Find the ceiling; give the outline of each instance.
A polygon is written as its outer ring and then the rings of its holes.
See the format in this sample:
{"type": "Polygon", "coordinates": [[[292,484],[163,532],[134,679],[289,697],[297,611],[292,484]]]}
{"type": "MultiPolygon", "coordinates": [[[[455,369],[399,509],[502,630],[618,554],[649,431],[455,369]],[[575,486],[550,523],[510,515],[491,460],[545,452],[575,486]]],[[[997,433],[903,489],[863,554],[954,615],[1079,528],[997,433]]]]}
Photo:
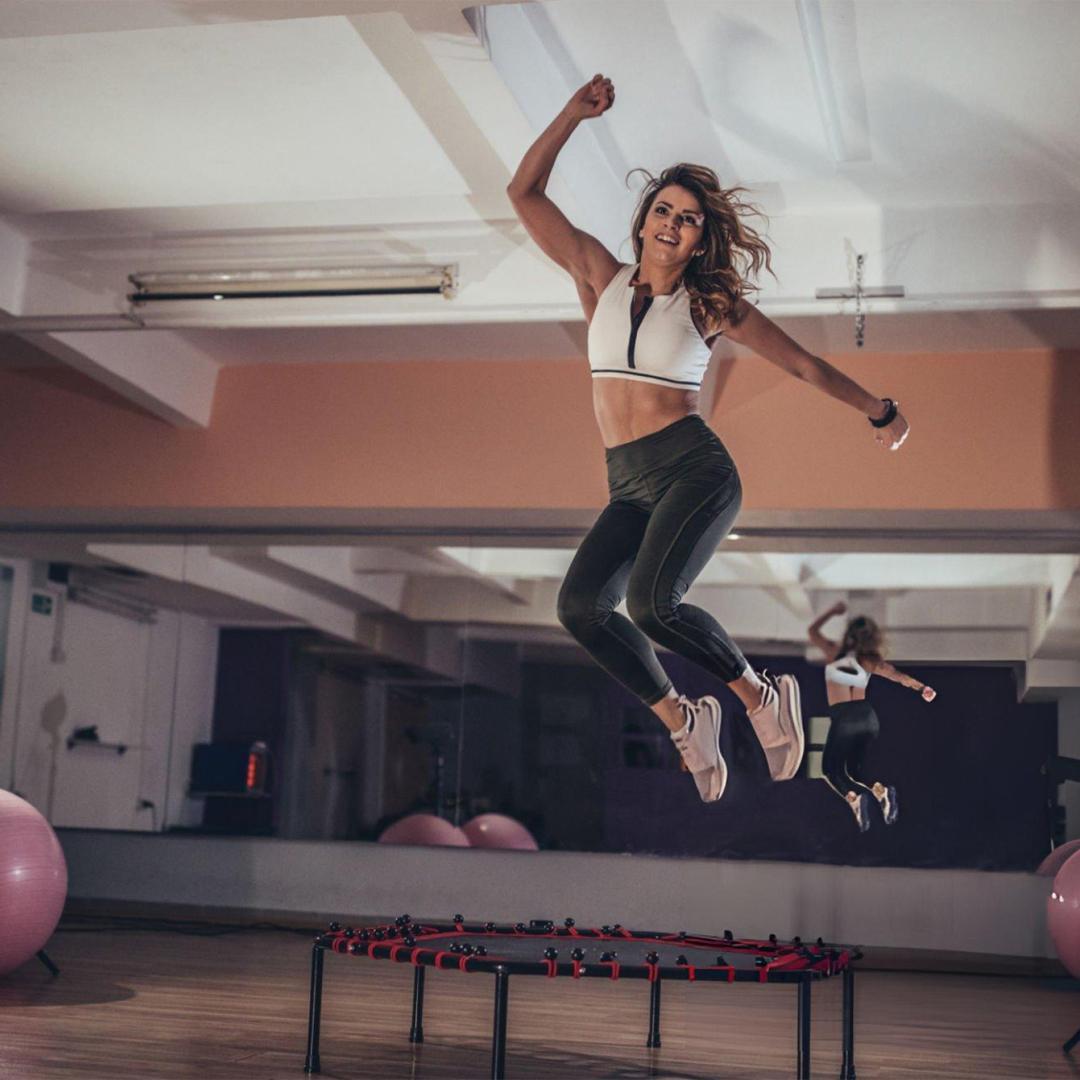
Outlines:
{"type": "MultiPolygon", "coordinates": [[[[551,192],[570,215],[625,258],[634,190],[628,171],[688,159],[711,163],[725,179],[747,185],[769,217],[778,277],[762,282],[761,306],[816,350],[852,350],[851,302],[815,300],[816,287],[850,287],[854,252],[866,255],[866,285],[903,285],[905,299],[871,301],[866,345],[880,351],[1080,346],[1080,129],[1073,120],[1080,87],[1071,49],[1080,36],[1080,5],[1049,0],[874,0],[574,0],[468,7],[452,0],[86,0],[77,3],[0,0],[0,260],[1,364],[74,360],[63,329],[128,327],[127,275],[139,270],[456,263],[460,284],[457,297],[366,297],[323,303],[245,301],[140,312],[174,362],[280,363],[321,355],[360,360],[377,347],[391,357],[427,358],[435,347],[424,327],[440,324],[438,355],[581,356],[583,326],[572,284],[535,249],[516,222],[503,190],[525,148],[576,87],[598,69],[613,77],[619,93],[614,110],[578,131],[560,159],[551,192]],[[266,328],[303,328],[267,344],[266,328]],[[36,332],[15,339],[32,316],[36,332]]],[[[110,345],[100,336],[83,370],[108,369],[110,345]]]]}

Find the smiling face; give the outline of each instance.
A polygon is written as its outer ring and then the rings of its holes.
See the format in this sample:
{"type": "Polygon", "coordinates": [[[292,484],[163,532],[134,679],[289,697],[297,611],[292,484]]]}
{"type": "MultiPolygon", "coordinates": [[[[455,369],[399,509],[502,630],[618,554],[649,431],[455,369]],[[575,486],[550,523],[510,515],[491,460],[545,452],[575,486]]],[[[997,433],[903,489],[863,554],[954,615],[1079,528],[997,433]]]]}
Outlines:
{"type": "Polygon", "coordinates": [[[688,190],[672,183],[658,192],[645,216],[640,235],[643,261],[648,260],[663,266],[686,265],[699,249],[704,233],[705,214],[697,197],[688,190]]]}

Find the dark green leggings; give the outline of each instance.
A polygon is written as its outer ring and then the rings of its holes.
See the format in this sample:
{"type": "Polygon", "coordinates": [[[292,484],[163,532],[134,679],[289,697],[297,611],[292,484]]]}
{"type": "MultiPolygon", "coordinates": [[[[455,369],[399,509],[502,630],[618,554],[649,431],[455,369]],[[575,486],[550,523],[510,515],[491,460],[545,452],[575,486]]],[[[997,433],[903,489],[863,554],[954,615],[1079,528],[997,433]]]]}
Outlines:
{"type": "Polygon", "coordinates": [[[737,679],[747,668],[746,660],[720,624],[706,611],[681,600],[733,525],[741,504],[741,487],[737,471],[725,447],[699,416],[691,415],[649,435],[606,451],[610,502],[580,545],[560,590],[557,609],[560,621],[603,668],[649,706],[665,697],[672,685],[654,653],[653,641],[694,662],[727,683],[737,679]],[[625,597],[629,619],[614,610],[625,597]]]}

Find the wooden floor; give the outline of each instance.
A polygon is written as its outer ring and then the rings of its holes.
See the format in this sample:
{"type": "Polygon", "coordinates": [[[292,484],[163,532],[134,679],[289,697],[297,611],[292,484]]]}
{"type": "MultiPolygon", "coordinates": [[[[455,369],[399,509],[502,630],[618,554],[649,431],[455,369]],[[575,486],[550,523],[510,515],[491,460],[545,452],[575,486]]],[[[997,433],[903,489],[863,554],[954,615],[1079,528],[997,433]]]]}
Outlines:
{"type": "MultiPolygon", "coordinates": [[[[0,1076],[3,1080],[205,1078],[249,1080],[298,1080],[303,1077],[310,938],[280,931],[252,931],[212,937],[95,928],[93,932],[60,931],[47,950],[63,973],[54,981],[36,961],[0,980],[0,1076]]],[[[507,1076],[513,1077],[793,1077],[795,991],[777,985],[665,984],[660,1051],[645,1050],[648,992],[646,983],[518,978],[511,980],[507,1076]]],[[[857,979],[856,1063],[859,1078],[1080,1078],[1080,1048],[1075,1064],[1061,1053],[1060,1044],[1080,1023],[1080,994],[1071,980],[869,971],[857,979]]],[[[322,1044],[323,1075],[329,1078],[459,1078],[488,1076],[492,980],[485,976],[428,971],[424,1042],[416,1049],[407,1044],[412,974],[407,966],[327,955],[322,1044]]],[[[813,997],[813,1076],[837,1077],[840,1063],[840,979],[816,985],[813,997]]]]}

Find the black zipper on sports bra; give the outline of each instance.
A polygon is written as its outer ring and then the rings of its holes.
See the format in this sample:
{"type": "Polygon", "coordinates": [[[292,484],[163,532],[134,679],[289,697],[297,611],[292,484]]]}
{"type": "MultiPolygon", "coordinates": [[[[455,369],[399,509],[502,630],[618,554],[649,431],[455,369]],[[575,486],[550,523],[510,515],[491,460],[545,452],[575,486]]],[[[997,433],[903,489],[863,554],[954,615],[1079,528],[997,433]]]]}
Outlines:
{"type": "Polygon", "coordinates": [[[628,341],[627,354],[628,368],[635,369],[635,348],[637,335],[642,322],[652,303],[653,299],[652,295],[645,295],[642,300],[642,305],[636,316],[632,310],[634,300],[631,301],[631,329],[628,341]]]}

